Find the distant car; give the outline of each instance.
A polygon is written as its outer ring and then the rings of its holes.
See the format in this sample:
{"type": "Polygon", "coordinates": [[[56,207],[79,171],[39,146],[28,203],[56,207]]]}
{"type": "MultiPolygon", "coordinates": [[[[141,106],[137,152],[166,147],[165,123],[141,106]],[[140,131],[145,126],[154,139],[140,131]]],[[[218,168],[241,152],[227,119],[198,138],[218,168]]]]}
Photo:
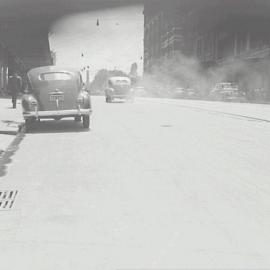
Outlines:
{"type": "Polygon", "coordinates": [[[114,76],[109,78],[107,84],[105,88],[105,93],[106,101],[107,103],[111,102],[115,99],[120,99],[133,101],[134,99],[134,91],[131,85],[131,81],[129,77],[119,76],[114,76]]]}
{"type": "Polygon", "coordinates": [[[178,87],[174,89],[173,92],[173,98],[179,98],[179,99],[187,97],[186,96],[186,89],[182,87],[178,87]]]}
{"type": "Polygon", "coordinates": [[[80,72],[72,69],[65,68],[61,68],[54,66],[45,66],[32,69],[27,73],[27,89],[25,94],[23,95],[22,100],[23,116],[25,120],[26,128],[29,129],[32,123],[37,120],[49,118],[57,120],[68,117],[72,117],[76,121],[80,121],[82,120],[84,128],[89,128],[90,122],[90,115],[92,111],[90,95],[85,89],[80,72]]]}
{"type": "Polygon", "coordinates": [[[229,82],[220,82],[222,83],[217,83],[210,92],[209,96],[211,100],[222,101],[230,101],[243,102],[246,100],[245,93],[240,90],[237,84],[229,82]]]}
{"type": "Polygon", "coordinates": [[[191,99],[196,99],[200,98],[200,94],[198,90],[193,88],[187,88],[185,89],[186,93],[186,98],[191,99]]]}
{"type": "Polygon", "coordinates": [[[135,95],[139,97],[145,97],[147,96],[147,92],[143,86],[137,86],[136,88],[135,86],[134,93],[135,95]]]}
{"type": "Polygon", "coordinates": [[[175,88],[175,90],[173,92],[173,96],[174,98],[187,99],[196,99],[200,98],[200,95],[198,90],[193,88],[187,88],[177,87],[179,88],[175,88]]]}

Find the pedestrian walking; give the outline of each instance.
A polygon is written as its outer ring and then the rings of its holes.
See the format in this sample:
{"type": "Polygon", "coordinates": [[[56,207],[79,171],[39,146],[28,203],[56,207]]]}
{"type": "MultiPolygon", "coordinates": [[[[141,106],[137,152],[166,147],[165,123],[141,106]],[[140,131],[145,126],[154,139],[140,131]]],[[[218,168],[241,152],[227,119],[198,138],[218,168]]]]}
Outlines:
{"type": "Polygon", "coordinates": [[[8,87],[12,98],[12,102],[13,108],[16,108],[18,94],[21,92],[22,88],[22,78],[15,72],[14,74],[9,77],[8,87]]]}

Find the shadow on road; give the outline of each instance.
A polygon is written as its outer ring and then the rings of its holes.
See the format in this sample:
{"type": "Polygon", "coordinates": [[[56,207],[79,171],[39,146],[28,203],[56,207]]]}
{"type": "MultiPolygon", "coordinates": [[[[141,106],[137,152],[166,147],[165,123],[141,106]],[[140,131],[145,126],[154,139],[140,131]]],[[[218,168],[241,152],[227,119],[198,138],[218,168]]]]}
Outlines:
{"type": "Polygon", "coordinates": [[[21,122],[10,120],[1,120],[1,122],[9,126],[12,125],[17,125],[18,126],[21,122]]]}
{"type": "Polygon", "coordinates": [[[83,122],[76,122],[73,120],[58,120],[60,121],[52,120],[43,120],[41,121],[32,123],[30,128],[26,132],[27,134],[50,133],[64,133],[85,132],[89,132],[89,129],[87,129],[83,128],[82,123],[83,122]]]}
{"type": "Polygon", "coordinates": [[[13,108],[12,104],[11,106],[6,106],[5,108],[9,110],[16,110],[18,108],[13,108]]]}
{"type": "Polygon", "coordinates": [[[0,121],[0,134],[13,135],[17,135],[18,131],[18,128],[20,131],[21,125],[22,123],[20,122],[8,120],[4,120],[0,121]]]}
{"type": "Polygon", "coordinates": [[[20,132],[9,146],[5,152],[1,153],[0,154],[0,177],[2,177],[6,175],[7,171],[7,165],[12,162],[12,157],[19,148],[19,144],[21,143],[24,138],[24,133],[20,132]]]}

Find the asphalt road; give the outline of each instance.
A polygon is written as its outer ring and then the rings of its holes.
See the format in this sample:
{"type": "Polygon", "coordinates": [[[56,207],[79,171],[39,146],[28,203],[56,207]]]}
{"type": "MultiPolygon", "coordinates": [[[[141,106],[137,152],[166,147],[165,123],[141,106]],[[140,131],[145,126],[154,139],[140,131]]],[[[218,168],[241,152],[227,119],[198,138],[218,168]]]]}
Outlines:
{"type": "Polygon", "coordinates": [[[93,98],[94,112],[90,131],[84,131],[79,124],[69,120],[43,122],[23,137],[7,164],[6,173],[0,180],[0,190],[18,191],[11,210],[0,210],[0,269],[40,270],[57,269],[73,270],[96,269],[179,269],[188,268],[207,269],[214,268],[255,269],[270,268],[270,123],[170,104],[165,101],[155,102],[138,98],[134,103],[122,103],[106,104],[103,97],[93,98]]]}

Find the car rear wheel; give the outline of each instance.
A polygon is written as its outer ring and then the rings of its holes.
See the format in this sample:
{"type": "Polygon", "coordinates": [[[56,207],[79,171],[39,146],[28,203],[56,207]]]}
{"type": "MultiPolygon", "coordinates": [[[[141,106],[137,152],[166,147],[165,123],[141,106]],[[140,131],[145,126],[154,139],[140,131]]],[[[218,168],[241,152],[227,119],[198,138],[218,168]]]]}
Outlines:
{"type": "Polygon", "coordinates": [[[85,115],[84,117],[83,115],[83,128],[88,129],[90,125],[90,116],[89,115],[85,115]]]}
{"type": "Polygon", "coordinates": [[[30,131],[32,122],[34,122],[30,119],[25,119],[25,131],[28,132],[30,131]]]}
{"type": "Polygon", "coordinates": [[[111,102],[111,98],[108,96],[106,96],[106,103],[110,103],[111,102]]]}

